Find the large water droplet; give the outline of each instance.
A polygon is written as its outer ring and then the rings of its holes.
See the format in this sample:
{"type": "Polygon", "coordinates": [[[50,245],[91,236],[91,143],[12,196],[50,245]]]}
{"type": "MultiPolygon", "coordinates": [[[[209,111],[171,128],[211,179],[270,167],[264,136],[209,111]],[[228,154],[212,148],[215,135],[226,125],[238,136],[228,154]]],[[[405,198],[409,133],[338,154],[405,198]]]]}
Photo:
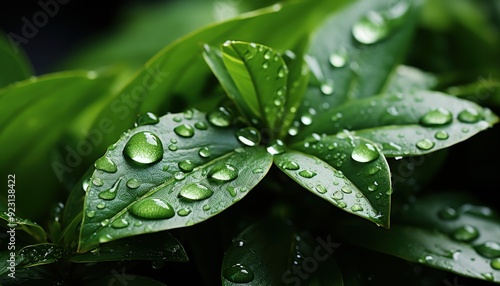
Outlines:
{"type": "Polygon", "coordinates": [[[475,123],[481,120],[481,115],[478,110],[477,110],[473,108],[466,108],[458,114],[458,120],[465,123],[475,123]]]}
{"type": "Polygon", "coordinates": [[[158,198],[146,198],[135,203],[130,207],[129,212],[138,217],[146,219],[167,219],[172,217],[175,215],[175,211],[169,203],[162,199],[158,198]]]}
{"type": "Polygon", "coordinates": [[[194,128],[190,125],[186,124],[182,124],[174,128],[174,132],[179,136],[187,138],[193,137],[195,132],[194,128]]]}
{"type": "Polygon", "coordinates": [[[193,171],[196,165],[190,160],[184,160],[178,163],[178,165],[179,169],[184,172],[187,173],[193,171]]]}
{"type": "Polygon", "coordinates": [[[369,143],[361,143],[354,148],[351,154],[351,158],[356,161],[358,162],[365,163],[370,162],[375,160],[380,157],[379,153],[375,147],[375,146],[369,143]]]}
{"type": "Polygon", "coordinates": [[[154,163],[162,159],[163,155],[163,146],[161,141],[159,137],[152,133],[147,131],[143,131],[135,134],[130,138],[126,145],[124,149],[124,154],[135,162],[142,164],[149,164],[154,163]]]}
{"type": "Polygon", "coordinates": [[[494,241],[487,241],[475,247],[475,250],[482,256],[488,258],[493,258],[500,257],[500,244],[494,241]]]}
{"type": "Polygon", "coordinates": [[[221,108],[208,114],[207,118],[209,122],[215,126],[220,127],[227,127],[231,125],[231,117],[229,113],[229,112],[223,108],[221,108]]]}
{"type": "Polygon", "coordinates": [[[347,49],[340,49],[336,51],[335,51],[330,55],[329,60],[332,66],[338,68],[345,66],[346,63],[348,59],[347,49]]]}
{"type": "Polygon", "coordinates": [[[500,270],[500,258],[495,258],[491,260],[490,264],[492,268],[496,270],[500,270]]]}
{"type": "Polygon", "coordinates": [[[254,280],[254,274],[252,270],[248,267],[240,263],[238,263],[226,269],[223,272],[223,274],[224,278],[234,283],[248,283],[254,280]]]}
{"type": "Polygon", "coordinates": [[[284,161],[281,165],[282,168],[286,170],[298,170],[300,167],[296,162],[292,161],[284,161]]]}
{"type": "Polygon", "coordinates": [[[198,152],[199,156],[204,157],[202,158],[207,158],[211,156],[211,152],[209,147],[204,147],[200,148],[198,152]]]}
{"type": "Polygon", "coordinates": [[[179,194],[179,197],[191,201],[195,201],[204,200],[210,197],[214,194],[214,192],[204,185],[199,183],[193,183],[183,186],[179,194]]]}
{"type": "Polygon", "coordinates": [[[444,220],[454,220],[458,218],[459,216],[459,215],[455,208],[447,207],[445,207],[439,211],[438,214],[439,217],[444,220]]]}
{"type": "Polygon", "coordinates": [[[94,165],[96,169],[100,170],[105,172],[114,173],[117,171],[117,167],[115,163],[109,158],[105,156],[101,157],[102,158],[97,159],[94,165]]]}
{"type": "Polygon", "coordinates": [[[308,170],[303,170],[299,172],[299,175],[303,177],[308,179],[312,178],[317,175],[314,171],[308,170]]]}
{"type": "Polygon", "coordinates": [[[479,234],[478,230],[474,227],[470,225],[465,225],[455,229],[452,233],[452,238],[458,241],[467,242],[469,242],[475,239],[479,236],[479,234]]]}
{"type": "Polygon", "coordinates": [[[451,112],[443,108],[438,108],[430,111],[425,114],[420,120],[420,124],[424,126],[438,126],[447,124],[451,122],[452,120],[452,116],[451,112]]]}
{"type": "Polygon", "coordinates": [[[277,139],[270,145],[266,149],[269,154],[274,155],[282,154],[286,149],[285,145],[282,140],[277,139]]]}
{"type": "Polygon", "coordinates": [[[126,219],[122,218],[119,218],[112,222],[111,226],[114,228],[119,229],[127,227],[129,224],[129,223],[126,219]]]}
{"type": "Polygon", "coordinates": [[[236,131],[236,136],[239,141],[245,145],[250,146],[255,146],[259,144],[261,139],[260,132],[256,129],[252,127],[248,127],[241,129],[237,132],[236,131]]]}
{"type": "Polygon", "coordinates": [[[419,149],[424,150],[428,150],[432,149],[435,145],[435,143],[429,139],[425,138],[426,139],[422,139],[417,142],[416,145],[419,149]]]}
{"type": "Polygon", "coordinates": [[[154,125],[158,123],[159,121],[159,119],[154,113],[148,112],[144,114],[142,114],[137,118],[135,126],[152,125],[154,125]]]}
{"type": "Polygon", "coordinates": [[[117,188],[118,188],[121,181],[121,179],[120,179],[116,181],[110,189],[104,191],[99,193],[98,197],[105,200],[111,200],[115,198],[117,193],[117,188]]]}
{"type": "Polygon", "coordinates": [[[214,167],[208,172],[207,177],[212,180],[214,180],[220,182],[226,182],[231,181],[237,178],[238,176],[238,169],[234,166],[229,164],[225,164],[223,165],[218,165],[214,167]]]}
{"type": "Polygon", "coordinates": [[[132,178],[128,180],[126,184],[128,188],[133,189],[139,188],[138,187],[142,184],[139,181],[133,178],[132,178]]]}

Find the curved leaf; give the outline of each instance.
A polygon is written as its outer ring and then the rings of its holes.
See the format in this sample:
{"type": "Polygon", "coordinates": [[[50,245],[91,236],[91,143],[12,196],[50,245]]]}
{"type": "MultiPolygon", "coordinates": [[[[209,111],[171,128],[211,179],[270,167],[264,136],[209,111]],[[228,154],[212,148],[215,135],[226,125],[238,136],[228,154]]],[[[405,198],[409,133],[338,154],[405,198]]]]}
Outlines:
{"type": "Polygon", "coordinates": [[[470,196],[454,192],[429,196],[418,200],[406,210],[393,216],[397,218],[390,230],[386,231],[357,221],[343,222],[338,226],[339,234],[353,243],[365,247],[416,262],[462,275],[495,282],[500,282],[500,274],[493,261],[500,256],[500,217],[489,208],[481,204],[476,204],[470,196]],[[488,247],[495,244],[491,249],[497,250],[487,252],[488,247]]]}
{"type": "MultiPolygon", "coordinates": [[[[57,245],[50,243],[42,243],[40,244],[28,245],[15,252],[15,259],[16,269],[26,268],[55,263],[65,255],[65,250],[57,245]]],[[[3,263],[5,260],[2,259],[2,263],[0,264],[0,276],[10,271],[7,267],[9,266],[8,263],[3,263]]],[[[7,254],[10,252],[6,252],[7,254]]]]}
{"type": "MultiPolygon", "coordinates": [[[[82,252],[90,249],[98,244],[129,236],[187,226],[206,220],[227,208],[241,199],[264,177],[272,163],[272,156],[262,147],[244,148],[236,137],[234,128],[222,128],[208,123],[204,113],[189,110],[183,114],[171,114],[161,117],[158,124],[140,126],[124,134],[118,142],[110,147],[104,156],[96,161],[96,171],[92,174],[91,184],[87,191],[84,206],[84,217],[81,229],[79,249],[82,252]],[[149,164],[142,160],[155,154],[154,160],[149,164]],[[137,140],[143,138],[142,143],[137,140]]],[[[213,119],[210,113],[208,117],[213,119]]]]}
{"type": "Polygon", "coordinates": [[[288,285],[292,283],[296,285],[343,285],[343,278],[337,264],[331,255],[340,244],[332,242],[330,237],[324,239],[320,237],[315,243],[306,235],[299,235],[292,226],[280,220],[269,220],[252,225],[239,234],[224,256],[221,276],[223,285],[288,285]]]}
{"type": "Polygon", "coordinates": [[[429,73],[424,72],[414,67],[402,65],[399,65],[395,70],[386,84],[383,91],[385,93],[410,93],[416,90],[431,90],[436,87],[438,82],[437,78],[433,75],[429,73]]]}
{"type": "Polygon", "coordinates": [[[24,57],[24,53],[17,48],[13,46],[14,41],[9,42],[5,37],[3,33],[0,33],[0,64],[1,62],[0,71],[0,88],[14,82],[19,81],[27,79],[33,75],[32,69],[28,63],[28,60],[24,57]]]}
{"type": "MultiPolygon", "coordinates": [[[[10,213],[2,211],[0,214],[0,226],[6,229],[11,230],[9,229],[21,230],[26,233],[30,237],[24,237],[26,242],[47,242],[47,235],[44,229],[38,224],[28,219],[24,219],[16,216],[9,216],[10,213]]],[[[15,234],[20,238],[20,233],[18,232],[15,234]]]]}
{"type": "Polygon", "coordinates": [[[288,175],[304,187],[315,194],[348,212],[360,216],[385,227],[389,227],[390,211],[390,199],[392,191],[388,164],[381,152],[371,143],[361,138],[351,136],[345,133],[341,133],[336,136],[325,136],[308,140],[292,145],[292,148],[301,152],[289,152],[276,157],[276,164],[288,175]]]}

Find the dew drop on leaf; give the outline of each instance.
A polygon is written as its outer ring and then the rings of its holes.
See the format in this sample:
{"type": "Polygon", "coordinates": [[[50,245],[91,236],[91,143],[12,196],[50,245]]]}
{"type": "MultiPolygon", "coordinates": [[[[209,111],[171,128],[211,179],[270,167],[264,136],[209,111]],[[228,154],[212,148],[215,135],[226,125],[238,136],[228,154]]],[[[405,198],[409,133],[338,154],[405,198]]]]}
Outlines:
{"type": "Polygon", "coordinates": [[[178,165],[179,169],[184,172],[187,173],[193,171],[194,167],[195,169],[195,164],[190,160],[184,160],[178,163],[178,165]]]}
{"type": "Polygon", "coordinates": [[[351,188],[347,186],[343,186],[341,189],[342,192],[348,194],[352,193],[352,189],[351,188]]]}
{"type": "Polygon", "coordinates": [[[478,230],[474,227],[470,225],[464,225],[454,230],[451,235],[454,240],[464,242],[469,242],[475,239],[479,236],[479,234],[478,230]]]}
{"type": "Polygon", "coordinates": [[[331,79],[327,79],[326,81],[321,83],[320,88],[321,92],[325,95],[331,95],[334,91],[334,81],[331,79]]]}
{"type": "Polygon", "coordinates": [[[282,154],[285,150],[286,149],[285,145],[282,140],[277,139],[268,146],[267,149],[266,149],[269,154],[274,155],[282,154]]]}
{"type": "Polygon", "coordinates": [[[493,281],[494,279],[494,277],[493,273],[489,272],[484,272],[486,273],[481,273],[482,276],[488,281],[493,281]]]}
{"type": "Polygon", "coordinates": [[[214,192],[204,185],[199,183],[192,183],[182,187],[178,197],[191,201],[195,201],[204,200],[210,197],[214,194],[214,192]]]}
{"type": "Polygon", "coordinates": [[[129,224],[129,223],[126,219],[122,218],[118,218],[120,219],[117,219],[111,223],[111,227],[116,228],[114,229],[119,229],[127,227],[129,224]]]}
{"type": "Polygon", "coordinates": [[[495,258],[491,260],[490,264],[492,268],[496,270],[500,270],[500,258],[495,258]]]}
{"type": "Polygon", "coordinates": [[[434,137],[439,140],[445,140],[449,138],[449,134],[445,131],[441,130],[435,133],[434,137]]]}
{"type": "Polygon", "coordinates": [[[209,113],[207,116],[208,121],[213,125],[219,127],[227,127],[231,125],[231,117],[229,113],[225,110],[223,109],[219,109],[217,110],[209,113]]]}
{"type": "Polygon", "coordinates": [[[95,211],[90,210],[92,211],[87,211],[87,213],[86,213],[88,218],[93,218],[95,215],[95,211]]]}
{"type": "Polygon", "coordinates": [[[455,208],[447,207],[445,207],[440,210],[439,210],[438,214],[439,218],[443,219],[444,220],[454,220],[458,218],[460,216],[455,208]]]}
{"type": "Polygon", "coordinates": [[[199,121],[201,122],[196,122],[194,125],[195,128],[199,130],[207,130],[208,128],[207,124],[205,122],[199,121]]]}
{"type": "Polygon", "coordinates": [[[163,148],[161,140],[156,135],[152,133],[147,131],[143,131],[135,134],[130,138],[125,147],[123,151],[126,156],[135,162],[141,164],[151,164],[156,162],[162,159],[163,155],[163,148]]]}
{"type": "Polygon", "coordinates": [[[292,161],[284,161],[281,165],[282,168],[286,170],[298,170],[300,167],[296,162],[292,161]]]}
{"type": "Polygon", "coordinates": [[[481,120],[481,116],[478,110],[477,110],[473,108],[466,108],[458,114],[458,120],[464,123],[475,123],[481,120]]]}
{"type": "Polygon", "coordinates": [[[185,208],[183,208],[179,210],[178,209],[177,214],[180,216],[186,216],[190,214],[191,213],[191,209],[185,208]]]}
{"type": "Polygon", "coordinates": [[[95,177],[97,178],[93,178],[92,180],[92,184],[99,187],[103,185],[103,183],[102,179],[95,177]]]}
{"type": "Polygon", "coordinates": [[[353,204],[350,209],[354,212],[363,211],[363,207],[362,209],[361,205],[357,204],[353,204]]]}
{"type": "Polygon", "coordinates": [[[330,64],[334,67],[339,68],[344,67],[347,62],[348,58],[348,54],[346,49],[344,48],[337,50],[330,54],[329,60],[330,64]]]}
{"type": "Polygon", "coordinates": [[[247,266],[244,265],[244,264],[238,263],[224,269],[223,274],[224,278],[234,283],[247,283],[252,282],[254,278],[254,274],[252,270],[247,266]]]}
{"type": "Polygon", "coordinates": [[[140,218],[147,219],[167,219],[172,217],[175,215],[175,211],[169,203],[162,199],[158,198],[145,198],[135,203],[129,208],[129,212],[134,215],[140,218]]]}
{"type": "Polygon", "coordinates": [[[194,136],[195,132],[194,128],[191,125],[187,124],[183,124],[174,128],[174,131],[178,136],[186,138],[189,138],[194,136]]]}
{"type": "Polygon", "coordinates": [[[303,177],[303,178],[307,178],[308,179],[312,178],[317,175],[314,171],[308,170],[303,170],[299,172],[299,175],[303,177]]]}
{"type": "Polygon", "coordinates": [[[239,170],[234,166],[230,164],[226,164],[222,165],[218,165],[214,167],[208,172],[207,177],[212,180],[214,181],[221,182],[226,182],[234,180],[238,177],[239,170]]]}
{"type": "Polygon", "coordinates": [[[247,128],[243,128],[236,132],[236,136],[239,141],[243,144],[247,146],[255,146],[259,144],[261,139],[260,132],[256,129],[252,127],[245,127],[247,128]]]}
{"type": "Polygon", "coordinates": [[[484,257],[489,258],[495,258],[500,257],[500,245],[498,242],[492,241],[487,241],[477,246],[476,245],[475,249],[477,253],[484,257]]]}
{"type": "Polygon", "coordinates": [[[424,126],[439,126],[447,124],[451,122],[452,120],[452,116],[451,112],[443,108],[439,108],[431,110],[424,115],[422,117],[420,120],[420,124],[424,126]]]}
{"type": "Polygon", "coordinates": [[[97,159],[94,165],[96,169],[106,172],[110,173],[114,173],[117,171],[117,167],[115,163],[109,158],[105,156],[102,157],[98,159],[97,159]]]}
{"type": "Polygon", "coordinates": [[[150,125],[154,125],[158,123],[159,121],[159,119],[154,113],[148,112],[144,114],[142,114],[139,116],[138,117],[135,124],[136,128],[137,126],[150,125]]]}
{"type": "Polygon", "coordinates": [[[99,202],[96,206],[97,209],[104,209],[106,207],[106,203],[104,202],[99,202]]]}
{"type": "Polygon", "coordinates": [[[175,144],[169,144],[168,149],[171,151],[176,151],[178,150],[178,146],[175,144]]]}
{"type": "Polygon", "coordinates": [[[417,141],[416,145],[419,149],[424,150],[428,150],[432,149],[435,145],[435,143],[429,139],[425,138],[426,139],[422,139],[418,141],[417,141]]]}
{"type": "Polygon", "coordinates": [[[321,194],[325,194],[327,191],[326,187],[325,187],[322,185],[317,185],[315,188],[317,192],[321,194]]]}
{"type": "Polygon", "coordinates": [[[118,188],[121,182],[121,179],[118,179],[113,185],[110,189],[103,191],[99,193],[98,197],[105,200],[112,200],[116,197],[117,191],[118,188]]]}
{"type": "Polygon", "coordinates": [[[133,178],[132,178],[128,180],[126,184],[128,188],[133,189],[139,188],[138,187],[142,184],[139,181],[133,178]]]}
{"type": "Polygon", "coordinates": [[[369,143],[361,143],[354,148],[351,154],[351,158],[357,162],[366,163],[373,161],[379,158],[380,155],[375,146],[369,143]]]}
{"type": "Polygon", "coordinates": [[[207,158],[211,156],[211,152],[209,147],[203,147],[201,148],[200,148],[198,152],[199,156],[203,158],[207,158]]]}

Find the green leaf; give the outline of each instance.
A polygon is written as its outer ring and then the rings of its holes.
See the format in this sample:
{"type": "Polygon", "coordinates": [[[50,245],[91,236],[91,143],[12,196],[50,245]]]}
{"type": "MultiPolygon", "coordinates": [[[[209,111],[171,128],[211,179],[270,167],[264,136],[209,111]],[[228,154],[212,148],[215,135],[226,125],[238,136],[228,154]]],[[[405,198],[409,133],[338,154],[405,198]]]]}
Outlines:
{"type": "Polygon", "coordinates": [[[429,73],[424,72],[414,67],[402,65],[399,65],[391,76],[389,80],[384,88],[384,93],[410,93],[416,90],[431,90],[436,87],[438,81],[436,77],[429,73]]]}
{"type": "Polygon", "coordinates": [[[358,221],[347,221],[341,222],[338,229],[339,234],[354,244],[416,262],[462,275],[495,282],[500,282],[500,274],[493,261],[497,261],[500,256],[500,217],[486,206],[477,203],[475,199],[460,193],[455,192],[432,195],[419,199],[405,211],[400,214],[396,214],[392,217],[397,218],[390,230],[376,228],[358,221]],[[488,245],[496,246],[497,251],[488,250],[488,245]]]}
{"type": "Polygon", "coordinates": [[[292,2],[282,5],[280,4],[242,15],[227,21],[215,24],[190,34],[166,47],[141,68],[125,87],[117,93],[112,103],[106,108],[102,112],[95,122],[96,127],[105,119],[109,119],[116,128],[113,132],[108,133],[93,154],[100,154],[105,147],[111,145],[122,132],[132,125],[135,114],[149,112],[161,114],[165,113],[164,107],[185,109],[180,102],[190,105],[200,106],[206,94],[203,90],[203,83],[210,72],[199,53],[199,44],[218,45],[229,39],[235,39],[248,42],[257,42],[272,47],[277,50],[285,50],[295,46],[327,15],[333,12],[348,1],[329,1],[323,0],[311,5],[309,1],[302,1],[292,2]],[[268,28],[272,26],[272,33],[262,33],[268,28]]]}
{"type": "Polygon", "coordinates": [[[93,173],[90,186],[87,192],[84,205],[84,217],[81,229],[79,250],[83,252],[89,250],[98,244],[129,236],[187,226],[201,222],[217,214],[238,201],[264,177],[272,163],[272,157],[263,147],[243,148],[235,134],[238,130],[232,127],[222,128],[211,124],[215,118],[210,114],[206,115],[197,111],[188,110],[183,114],[171,114],[161,117],[158,124],[140,126],[124,134],[120,140],[109,148],[105,155],[96,161],[95,166],[97,170],[93,173]]]}
{"type": "Polygon", "coordinates": [[[343,285],[343,279],[338,266],[332,256],[333,251],[340,245],[331,241],[331,237],[324,239],[320,237],[315,243],[308,235],[299,235],[292,226],[280,220],[268,220],[252,225],[239,234],[227,251],[224,257],[221,276],[222,285],[278,285],[294,283],[298,285],[343,285]]]}
{"type": "Polygon", "coordinates": [[[0,33],[0,64],[1,62],[0,71],[0,88],[9,84],[17,81],[21,81],[27,79],[32,76],[33,72],[23,52],[18,49],[19,48],[13,46],[12,40],[7,40],[3,33],[0,33]]]}
{"type": "MultiPolygon", "coordinates": [[[[65,255],[65,250],[52,243],[41,243],[43,244],[28,245],[17,251],[16,250],[15,259],[16,269],[26,268],[55,263],[65,255]]],[[[0,275],[4,274],[10,271],[7,267],[9,265],[6,263],[2,263],[0,267],[0,275]]],[[[10,253],[6,251],[7,252],[2,253],[3,258],[10,253]]],[[[2,260],[2,262],[6,260],[2,260]]]]}
{"type": "Polygon", "coordinates": [[[390,209],[390,197],[392,192],[389,167],[381,151],[376,148],[374,144],[364,139],[352,136],[345,133],[341,133],[335,136],[320,136],[292,145],[291,148],[301,152],[290,151],[276,157],[276,163],[279,168],[305,188],[336,206],[348,212],[367,219],[385,227],[389,227],[390,209]]]}
{"type": "MultiPolygon", "coordinates": [[[[15,229],[14,232],[18,239],[18,244],[22,238],[25,242],[46,242],[47,238],[47,235],[44,229],[38,224],[28,219],[24,219],[14,215],[16,214],[11,211],[16,209],[8,209],[6,213],[5,211],[0,212],[0,225],[1,227],[10,231],[15,229]],[[22,231],[29,235],[27,236],[23,236],[17,231],[22,231]]],[[[10,232],[7,235],[11,236],[10,232]]]]}
{"type": "Polygon", "coordinates": [[[188,261],[188,257],[179,241],[167,232],[150,234],[126,238],[111,242],[103,245],[93,251],[67,258],[69,261],[81,263],[92,262],[112,261],[135,260],[170,261],[174,261],[183,262],[188,261]]]}

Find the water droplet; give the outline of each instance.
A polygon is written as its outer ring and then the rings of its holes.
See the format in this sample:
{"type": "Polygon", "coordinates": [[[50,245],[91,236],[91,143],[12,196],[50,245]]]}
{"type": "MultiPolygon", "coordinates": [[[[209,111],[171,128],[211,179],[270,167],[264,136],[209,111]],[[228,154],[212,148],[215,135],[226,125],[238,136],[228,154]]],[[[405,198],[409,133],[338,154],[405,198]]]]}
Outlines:
{"type": "Polygon", "coordinates": [[[173,121],[178,123],[182,121],[182,118],[179,116],[175,116],[174,118],[173,116],[173,121]]]}
{"type": "Polygon", "coordinates": [[[200,157],[207,158],[211,156],[211,152],[209,148],[210,147],[203,147],[199,149],[198,153],[200,157]]]}
{"type": "Polygon", "coordinates": [[[117,167],[115,163],[109,158],[105,156],[102,157],[98,159],[97,159],[94,165],[96,169],[106,172],[110,173],[114,173],[117,171],[117,167]]]}
{"type": "Polygon", "coordinates": [[[378,173],[381,169],[381,167],[379,166],[373,166],[371,167],[367,170],[367,174],[370,175],[374,175],[378,173]]]}
{"type": "Polygon", "coordinates": [[[107,226],[109,223],[109,219],[103,219],[105,220],[101,221],[101,225],[103,226],[107,226]]]}
{"type": "Polygon", "coordinates": [[[345,66],[346,63],[348,59],[347,49],[343,48],[336,51],[335,51],[330,55],[329,60],[330,64],[334,67],[339,68],[345,66]]]}
{"type": "Polygon", "coordinates": [[[280,67],[278,70],[278,78],[282,78],[285,77],[286,74],[287,76],[288,72],[288,68],[287,70],[286,66],[282,66],[284,67],[280,67]]]}
{"type": "Polygon", "coordinates": [[[184,180],[186,175],[182,172],[176,172],[174,175],[174,179],[178,181],[184,180]]]}
{"type": "Polygon", "coordinates": [[[207,124],[205,122],[199,121],[201,122],[196,122],[194,125],[195,128],[199,130],[207,130],[208,128],[207,124]]]}
{"type": "Polygon", "coordinates": [[[250,44],[247,49],[247,51],[245,51],[244,56],[245,60],[248,60],[246,61],[253,59],[257,53],[256,43],[250,43],[250,44]]]}
{"type": "Polygon", "coordinates": [[[254,280],[254,274],[252,270],[248,267],[242,264],[238,263],[226,269],[223,272],[223,274],[224,278],[234,283],[248,283],[254,280]]]}
{"type": "Polygon", "coordinates": [[[340,200],[343,199],[343,193],[339,191],[337,191],[333,193],[332,198],[336,200],[340,200]]]}
{"type": "Polygon", "coordinates": [[[103,183],[102,179],[95,177],[97,178],[93,178],[92,180],[92,184],[99,187],[103,185],[103,183]]]}
{"type": "Polygon", "coordinates": [[[464,225],[454,230],[452,234],[452,238],[458,241],[467,242],[469,242],[475,239],[479,236],[479,234],[478,230],[474,227],[470,225],[464,225]]]}
{"type": "Polygon", "coordinates": [[[307,126],[307,125],[311,125],[312,123],[312,116],[308,114],[305,114],[301,116],[300,120],[302,123],[303,124],[307,126]]]}
{"type": "Polygon", "coordinates": [[[424,150],[428,150],[432,149],[435,145],[436,144],[432,141],[426,138],[424,139],[422,139],[417,142],[416,145],[419,149],[424,150]]]}
{"type": "Polygon", "coordinates": [[[231,125],[231,117],[229,113],[224,109],[221,108],[208,114],[207,118],[209,122],[215,126],[220,127],[227,127],[231,125]]]}
{"type": "Polygon", "coordinates": [[[343,193],[349,194],[352,193],[352,189],[351,188],[347,186],[343,186],[341,189],[343,193]]]}
{"type": "Polygon", "coordinates": [[[451,122],[452,120],[452,116],[451,112],[443,108],[437,108],[432,110],[431,110],[424,115],[420,120],[420,124],[424,126],[439,126],[447,124],[451,122]]]}
{"type": "Polygon", "coordinates": [[[445,140],[449,138],[449,134],[445,131],[441,130],[435,133],[434,137],[439,140],[445,140]]]}
{"type": "Polygon", "coordinates": [[[308,170],[303,170],[299,172],[299,175],[305,178],[309,178],[308,179],[312,178],[317,175],[314,171],[308,170]]]}
{"type": "Polygon", "coordinates": [[[179,194],[179,197],[191,201],[195,201],[204,200],[210,197],[214,194],[214,192],[204,185],[199,183],[193,183],[183,186],[179,194]]]}
{"type": "Polygon", "coordinates": [[[327,79],[326,81],[321,84],[320,89],[323,94],[327,95],[331,95],[334,91],[334,81],[331,79],[327,79]]]}
{"type": "Polygon", "coordinates": [[[136,221],[134,224],[134,226],[139,227],[143,225],[143,222],[141,221],[136,221]]]}
{"type": "Polygon", "coordinates": [[[108,234],[101,236],[99,239],[99,243],[105,243],[110,241],[114,238],[109,234],[108,234]]]}
{"type": "Polygon", "coordinates": [[[264,169],[260,168],[256,168],[252,170],[252,173],[255,174],[259,174],[264,172],[264,169]]]}
{"type": "Polygon", "coordinates": [[[500,257],[500,244],[494,241],[487,241],[475,247],[476,252],[477,252],[482,256],[488,258],[493,258],[500,257]]]}
{"type": "Polygon", "coordinates": [[[179,169],[184,172],[187,173],[193,171],[194,167],[195,169],[195,164],[190,160],[184,160],[178,163],[178,165],[179,169]]]}
{"type": "Polygon", "coordinates": [[[174,128],[174,132],[179,136],[187,138],[193,137],[195,132],[194,128],[190,125],[186,124],[182,124],[174,128]]]}
{"type": "Polygon", "coordinates": [[[186,216],[190,214],[191,213],[191,209],[185,208],[183,208],[179,210],[178,209],[177,214],[180,216],[186,216]]]}
{"type": "Polygon", "coordinates": [[[106,203],[104,202],[99,202],[96,206],[97,209],[104,209],[106,207],[106,203]]]}
{"type": "Polygon", "coordinates": [[[296,162],[292,161],[284,161],[281,165],[282,168],[286,170],[298,170],[300,167],[296,162]]]}
{"type": "Polygon", "coordinates": [[[359,211],[363,211],[363,207],[362,209],[361,205],[357,204],[353,204],[350,209],[355,212],[359,211]]]}
{"type": "Polygon", "coordinates": [[[375,147],[375,146],[369,143],[361,143],[354,148],[351,154],[351,158],[356,161],[358,162],[365,163],[373,161],[379,158],[379,153],[375,147]]]}
{"type": "Polygon", "coordinates": [[[449,207],[445,207],[439,211],[438,214],[439,217],[444,220],[454,220],[458,218],[459,216],[458,211],[457,213],[456,209],[449,207]]]}
{"type": "Polygon", "coordinates": [[[264,59],[268,60],[272,58],[273,54],[274,53],[270,50],[266,50],[264,53],[263,58],[264,56],[264,59]]]}
{"type": "Polygon", "coordinates": [[[325,187],[322,185],[317,185],[316,188],[315,188],[317,192],[321,194],[325,194],[327,191],[326,187],[325,187]]]}
{"type": "Polygon", "coordinates": [[[481,274],[485,279],[489,281],[493,281],[494,280],[494,276],[493,273],[489,272],[485,273],[481,273],[481,274]]]}
{"type": "Polygon", "coordinates": [[[347,204],[343,201],[337,201],[337,205],[339,208],[343,208],[347,207],[347,204]]]}
{"type": "Polygon", "coordinates": [[[378,182],[375,181],[374,183],[369,186],[368,185],[368,190],[371,192],[376,191],[378,188],[378,182]]]}
{"type": "Polygon", "coordinates": [[[169,144],[168,149],[171,151],[176,151],[178,150],[178,146],[175,144],[169,144]]]}
{"type": "Polygon", "coordinates": [[[237,193],[235,187],[231,186],[229,186],[228,188],[227,186],[227,190],[231,196],[232,197],[236,197],[237,193]]]}
{"type": "Polygon", "coordinates": [[[500,270],[500,258],[495,258],[491,260],[490,264],[492,268],[496,270],[500,270]]]}
{"type": "Polygon", "coordinates": [[[95,211],[90,210],[92,211],[87,211],[87,213],[86,213],[88,218],[93,218],[95,215],[95,211]]]}
{"type": "Polygon", "coordinates": [[[229,164],[225,164],[223,165],[218,165],[214,167],[208,172],[207,177],[212,180],[214,180],[220,182],[226,182],[234,180],[238,177],[238,174],[239,170],[234,166],[229,164]]]}
{"type": "Polygon", "coordinates": [[[126,145],[124,149],[124,154],[137,163],[144,164],[151,164],[156,162],[162,159],[163,155],[163,148],[161,140],[156,135],[152,133],[147,131],[143,131],[135,134],[130,138],[126,145]]]}
{"type": "Polygon", "coordinates": [[[282,140],[277,139],[270,145],[266,149],[269,154],[274,155],[282,154],[286,149],[285,145],[282,140]]]}
{"type": "Polygon", "coordinates": [[[148,219],[167,219],[172,217],[175,215],[175,211],[169,203],[162,199],[158,198],[147,198],[139,201],[135,203],[130,207],[129,212],[134,215],[141,218],[148,219]]]}
{"type": "Polygon", "coordinates": [[[249,127],[241,129],[237,132],[236,131],[236,136],[239,141],[245,145],[250,146],[255,146],[259,144],[261,139],[260,132],[256,129],[252,127],[249,127]]]}
{"type": "Polygon", "coordinates": [[[171,138],[170,141],[172,144],[177,144],[178,142],[179,141],[175,138],[171,138]]]}
{"type": "Polygon", "coordinates": [[[475,123],[481,120],[481,115],[478,110],[469,107],[465,109],[458,114],[458,120],[464,123],[475,123]]]}
{"type": "Polygon", "coordinates": [[[133,178],[132,178],[128,180],[126,184],[128,188],[133,189],[139,188],[138,187],[142,184],[139,181],[133,178]]]}
{"type": "Polygon", "coordinates": [[[111,226],[114,228],[119,229],[127,227],[129,224],[129,223],[126,219],[122,218],[119,218],[112,222],[111,226]]]}
{"type": "Polygon", "coordinates": [[[207,211],[211,209],[211,206],[207,204],[205,205],[201,208],[205,211],[207,211]]]}
{"type": "Polygon", "coordinates": [[[464,133],[468,133],[469,131],[469,129],[465,127],[460,130],[464,133]]]}
{"type": "Polygon", "coordinates": [[[269,66],[269,62],[268,61],[264,61],[262,65],[262,66],[263,69],[267,69],[269,66]]]}
{"type": "Polygon", "coordinates": [[[144,114],[142,114],[137,118],[135,126],[152,125],[154,125],[158,123],[159,121],[159,119],[154,113],[148,112],[144,114]]]}
{"type": "Polygon", "coordinates": [[[104,191],[99,193],[98,197],[105,200],[113,200],[116,196],[117,192],[117,188],[118,188],[121,182],[121,179],[118,179],[113,185],[110,189],[104,191]]]}

